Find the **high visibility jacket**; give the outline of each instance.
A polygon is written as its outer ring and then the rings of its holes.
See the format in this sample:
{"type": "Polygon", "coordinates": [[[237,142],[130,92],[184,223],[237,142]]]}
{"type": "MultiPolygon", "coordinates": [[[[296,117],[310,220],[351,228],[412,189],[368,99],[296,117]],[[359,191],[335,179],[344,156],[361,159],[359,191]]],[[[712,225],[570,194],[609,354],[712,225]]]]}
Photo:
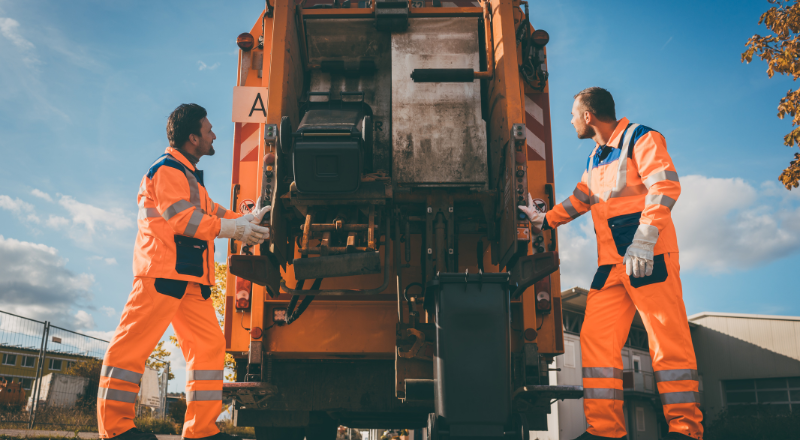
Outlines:
{"type": "Polygon", "coordinates": [[[652,225],[658,229],[658,238],[654,250],[655,255],[678,251],[677,239],[671,216],[671,211],[680,194],[678,175],[667,151],[666,141],[660,133],[642,125],[633,124],[623,117],[618,123],[607,146],[597,145],[589,156],[586,169],[581,180],[569,198],[546,213],[546,226],[555,227],[564,224],[591,210],[597,239],[598,253],[598,266],[621,263],[639,225],[652,225]]]}
{"type": "Polygon", "coordinates": [[[156,160],[142,179],[138,195],[138,233],[135,244],[133,266],[134,276],[189,281],[208,286],[215,285],[214,254],[214,241],[220,230],[220,218],[234,219],[242,216],[224,208],[210,199],[203,183],[203,172],[199,170],[178,150],[168,147],[163,155],[156,160]]]}

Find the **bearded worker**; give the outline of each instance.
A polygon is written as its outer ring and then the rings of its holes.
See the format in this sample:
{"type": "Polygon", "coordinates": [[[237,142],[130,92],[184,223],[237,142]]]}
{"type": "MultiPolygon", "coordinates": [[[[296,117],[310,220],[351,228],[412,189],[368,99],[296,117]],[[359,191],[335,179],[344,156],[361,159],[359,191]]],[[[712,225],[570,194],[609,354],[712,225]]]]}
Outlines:
{"type": "Polygon", "coordinates": [[[584,407],[588,428],[577,440],[626,438],[623,408],[623,364],[621,354],[637,309],[647,330],[655,378],[670,432],[664,439],[702,439],[703,431],[699,402],[697,366],[681,290],[678,246],[671,211],[680,193],[678,174],[667,151],[665,138],[651,128],[616,118],[614,99],[607,90],[593,86],[575,95],[571,120],[579,139],[591,139],[596,142],[581,180],[571,196],[545,214],[538,211],[529,194],[528,205],[519,207],[528,217],[534,232],[558,227],[575,219],[590,210],[597,238],[598,269],[592,282],[580,336],[583,369],[584,407]]]}
{"type": "Polygon", "coordinates": [[[187,363],[186,401],[187,407],[182,437],[193,439],[232,439],[236,437],[221,433],[215,423],[222,409],[222,387],[225,351],[225,341],[209,296],[215,283],[214,238],[232,238],[250,245],[261,244],[269,235],[269,229],[258,225],[269,207],[255,209],[252,214],[242,215],[229,211],[211,200],[204,186],[203,172],[195,167],[201,156],[214,154],[213,142],[216,138],[205,109],[195,104],[182,104],[168,117],[167,134],[170,146],[150,167],[141,182],[138,194],[138,233],[135,244],[133,266],[134,277],[133,288],[122,313],[121,319],[103,360],[97,402],[99,437],[126,440],[156,440],[156,435],[139,432],[134,426],[135,404],[146,360],[171,322],[187,363]]]}

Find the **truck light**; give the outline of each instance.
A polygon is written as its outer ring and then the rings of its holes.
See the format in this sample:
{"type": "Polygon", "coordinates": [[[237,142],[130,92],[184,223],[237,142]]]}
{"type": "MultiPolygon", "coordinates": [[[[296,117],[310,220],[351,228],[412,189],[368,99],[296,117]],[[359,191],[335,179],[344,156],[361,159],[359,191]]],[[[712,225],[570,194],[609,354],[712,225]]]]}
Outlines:
{"type": "Polygon", "coordinates": [[[524,338],[528,341],[534,341],[538,335],[536,330],[532,328],[526,328],[524,332],[524,338]]]}
{"type": "Polygon", "coordinates": [[[286,323],[287,315],[287,308],[274,308],[273,311],[273,321],[275,324],[282,325],[286,323]]]}
{"type": "Polygon", "coordinates": [[[237,38],[237,44],[239,48],[245,51],[251,50],[254,46],[254,37],[249,33],[246,32],[241,34],[237,38]]]}
{"type": "Polygon", "coordinates": [[[549,41],[549,35],[545,30],[540,29],[535,31],[534,31],[531,37],[535,45],[540,47],[544,47],[549,41]]]}
{"type": "Polygon", "coordinates": [[[235,289],[236,309],[241,310],[250,309],[250,303],[252,287],[252,283],[249,281],[239,277],[236,277],[235,282],[235,289]]]}
{"type": "Polygon", "coordinates": [[[262,328],[258,327],[253,327],[250,332],[251,338],[254,339],[261,339],[261,338],[263,334],[262,328]]]}
{"type": "Polygon", "coordinates": [[[275,154],[271,153],[269,153],[265,155],[264,159],[264,163],[268,165],[270,165],[274,164],[275,160],[275,154]]]}
{"type": "Polygon", "coordinates": [[[544,291],[539,291],[536,295],[536,308],[539,313],[546,313],[550,311],[551,307],[551,296],[550,292],[544,291]]]}

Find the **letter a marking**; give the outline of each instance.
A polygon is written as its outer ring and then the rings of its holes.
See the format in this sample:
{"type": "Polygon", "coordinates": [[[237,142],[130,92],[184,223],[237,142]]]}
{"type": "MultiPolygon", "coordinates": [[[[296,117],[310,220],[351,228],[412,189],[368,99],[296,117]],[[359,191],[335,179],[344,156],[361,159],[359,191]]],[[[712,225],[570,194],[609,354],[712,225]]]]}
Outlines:
{"type": "Polygon", "coordinates": [[[263,113],[266,119],[267,115],[263,101],[260,95],[260,93],[257,93],[257,95],[253,103],[253,105],[248,116],[252,116],[252,115],[254,111],[258,110],[263,113]],[[256,107],[260,103],[260,108],[256,107]]]}

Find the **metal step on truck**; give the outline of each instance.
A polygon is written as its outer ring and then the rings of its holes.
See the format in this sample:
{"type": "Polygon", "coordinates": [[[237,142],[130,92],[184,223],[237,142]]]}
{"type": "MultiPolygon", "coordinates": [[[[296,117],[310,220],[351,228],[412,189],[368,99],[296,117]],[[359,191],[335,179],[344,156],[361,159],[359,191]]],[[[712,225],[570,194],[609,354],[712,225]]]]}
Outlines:
{"type": "Polygon", "coordinates": [[[553,230],[533,235],[525,216],[518,211],[530,192],[541,211],[555,205],[546,54],[547,32],[532,28],[527,2],[503,0],[441,2],[437,0],[273,0],[256,13],[253,29],[238,36],[239,68],[233,91],[234,134],[231,209],[245,213],[259,202],[273,206],[263,223],[271,229],[270,239],[257,247],[230,241],[224,330],[228,352],[236,359],[236,382],[224,384],[225,395],[235,399],[234,422],[239,426],[254,426],[259,440],[334,440],[337,427],[423,429],[429,439],[528,439],[530,430],[547,430],[546,416],[554,399],[581,398],[582,388],[549,385],[547,368],[563,348],[557,233],[553,230]]]}

